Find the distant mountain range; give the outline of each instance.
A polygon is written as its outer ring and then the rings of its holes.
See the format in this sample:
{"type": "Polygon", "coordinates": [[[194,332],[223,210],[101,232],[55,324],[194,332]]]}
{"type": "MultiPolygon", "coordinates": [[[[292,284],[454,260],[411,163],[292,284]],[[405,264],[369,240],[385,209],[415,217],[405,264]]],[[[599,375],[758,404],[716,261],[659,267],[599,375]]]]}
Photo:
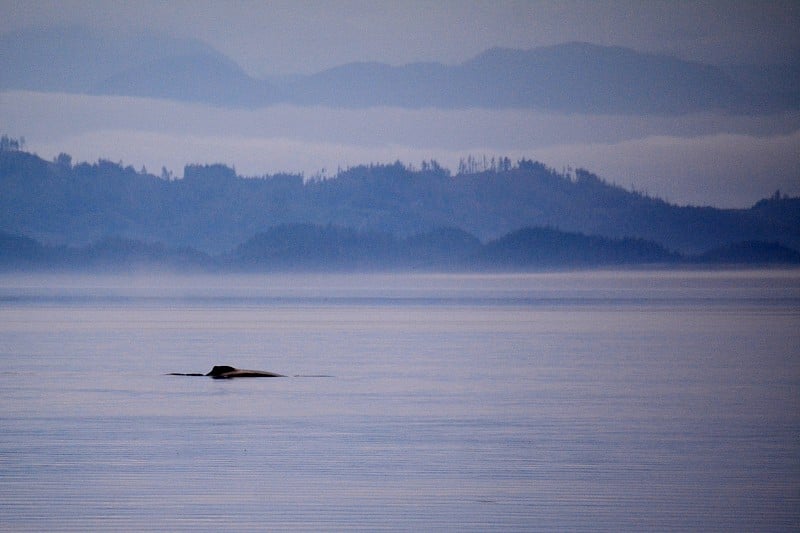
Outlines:
{"type": "Polygon", "coordinates": [[[779,193],[744,210],[678,206],[606,183],[586,170],[564,175],[534,161],[502,158],[479,165],[470,158],[455,176],[432,160],[416,171],[401,164],[360,166],[345,170],[333,178],[304,180],[302,176],[285,174],[243,179],[225,165],[186,165],[182,180],[165,179],[108,161],[74,164],[66,153],[50,162],[10,145],[0,152],[0,229],[5,235],[0,255],[6,263],[80,265],[127,264],[135,262],[240,268],[369,268],[514,269],[663,263],[795,263],[800,249],[800,198],[783,198],[779,193]]]}
{"type": "Polygon", "coordinates": [[[530,108],[568,112],[636,114],[675,114],[713,110],[741,113],[800,108],[800,64],[721,67],[686,61],[664,55],[646,54],[623,48],[572,43],[529,50],[491,49],[461,64],[419,63],[397,66],[375,63],[352,63],[310,75],[265,79],[252,78],[231,60],[202,42],[168,37],[152,33],[112,36],[73,27],[50,30],[28,31],[0,36],[0,90],[18,89],[159,98],[237,107],[258,107],[283,103],[357,108],[379,106],[458,108],[530,108]]]}

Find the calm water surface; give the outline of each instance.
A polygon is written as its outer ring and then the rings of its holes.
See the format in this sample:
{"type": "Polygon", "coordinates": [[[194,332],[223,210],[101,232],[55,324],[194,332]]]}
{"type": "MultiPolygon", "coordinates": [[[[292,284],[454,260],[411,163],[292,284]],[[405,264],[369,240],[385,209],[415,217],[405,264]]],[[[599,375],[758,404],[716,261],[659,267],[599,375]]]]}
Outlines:
{"type": "Polygon", "coordinates": [[[800,271],[741,271],[737,272],[613,272],[492,276],[376,275],[185,277],[4,276],[0,283],[0,526],[4,530],[457,530],[461,531],[600,530],[798,530],[800,526],[800,271]],[[207,372],[215,363],[268,370],[301,377],[230,380],[168,376],[168,372],[207,372]]]}

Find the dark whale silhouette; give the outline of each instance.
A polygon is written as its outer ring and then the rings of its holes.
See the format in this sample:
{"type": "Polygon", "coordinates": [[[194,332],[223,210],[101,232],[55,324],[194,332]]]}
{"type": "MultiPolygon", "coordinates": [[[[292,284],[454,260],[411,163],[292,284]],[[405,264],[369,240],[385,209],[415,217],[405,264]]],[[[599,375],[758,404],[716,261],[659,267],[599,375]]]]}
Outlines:
{"type": "Polygon", "coordinates": [[[287,377],[283,375],[271,372],[255,370],[238,369],[234,367],[225,365],[219,365],[213,367],[211,371],[206,374],[194,373],[171,373],[168,375],[193,376],[207,376],[216,379],[229,379],[243,377],[287,377]]]}
{"type": "Polygon", "coordinates": [[[230,366],[221,366],[214,366],[210,372],[205,375],[217,379],[226,379],[240,377],[285,377],[283,375],[271,372],[264,371],[239,369],[230,366]]]}

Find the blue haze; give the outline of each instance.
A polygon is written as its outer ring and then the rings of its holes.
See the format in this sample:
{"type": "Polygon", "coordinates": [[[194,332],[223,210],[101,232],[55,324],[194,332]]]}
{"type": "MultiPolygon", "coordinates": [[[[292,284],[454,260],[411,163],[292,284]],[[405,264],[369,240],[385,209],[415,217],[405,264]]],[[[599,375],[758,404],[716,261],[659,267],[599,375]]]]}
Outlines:
{"type": "MultiPolygon", "coordinates": [[[[428,35],[416,24],[367,37],[381,41],[382,47],[354,46],[364,35],[332,30],[343,16],[322,5],[314,8],[322,20],[297,14],[304,9],[275,8],[247,14],[247,31],[238,31],[234,53],[231,38],[200,41],[220,30],[181,22],[179,31],[163,32],[163,25],[181,15],[195,22],[215,11],[214,23],[231,16],[242,26],[241,8],[210,6],[206,14],[152,5],[149,12],[162,12],[159,21],[147,21],[163,33],[142,30],[141,14],[121,16],[132,8],[123,2],[115,7],[85,5],[56,19],[76,22],[67,28],[52,27],[52,12],[43,29],[30,29],[15,19],[42,16],[42,6],[9,6],[0,44],[10,52],[0,57],[0,116],[4,134],[26,137],[29,147],[49,159],[64,151],[82,162],[104,158],[157,171],[163,166],[177,174],[185,164],[223,162],[251,175],[284,172],[318,173],[370,162],[415,164],[433,158],[453,169],[467,154],[534,158],[556,168],[584,167],[611,181],[676,202],[721,207],[746,207],[777,190],[798,195],[800,74],[795,37],[787,30],[798,13],[794,5],[773,3],[770,9],[744,3],[722,10],[715,6],[629,9],[612,33],[623,41],[609,42],[596,36],[596,19],[586,27],[587,7],[518,3],[491,13],[461,3],[425,7],[427,25],[462,11],[477,11],[483,28],[493,33],[481,36],[482,48],[453,46],[467,26],[451,23],[428,35]],[[251,26],[256,19],[269,26],[286,17],[289,24],[316,27],[315,35],[334,33],[337,42],[349,50],[337,61],[313,61],[336,51],[330,43],[312,59],[302,54],[312,41],[269,49],[262,42],[298,34],[288,26],[255,32],[251,26]],[[545,42],[508,42],[508,25],[498,21],[512,19],[518,36],[532,34],[522,20],[541,26],[549,16],[564,24],[565,15],[574,23],[545,42]],[[691,25],[702,19],[712,25],[673,34],[681,24],[636,39],[624,38],[635,12],[653,28],[682,17],[691,25]],[[275,49],[295,62],[294,76],[277,67],[275,49]],[[391,50],[417,54],[401,62],[380,59],[391,50]],[[241,67],[245,58],[262,63],[258,76],[241,67]],[[409,32],[419,36],[431,49],[410,48],[409,32]],[[684,38],[694,42],[690,54],[672,48],[684,38]],[[459,54],[431,55],[444,44],[459,54]],[[711,48],[732,56],[723,61],[711,48]],[[716,16],[698,17],[697,11],[710,11],[716,16]],[[388,47],[383,38],[403,43],[388,47]],[[243,50],[242,42],[259,43],[243,50]],[[95,24],[79,24],[82,16],[95,24]]],[[[392,16],[349,5],[348,24],[392,16]]],[[[607,24],[625,10],[619,2],[608,5],[593,4],[607,24]]],[[[420,6],[406,4],[400,10],[405,18],[420,6]]]]}

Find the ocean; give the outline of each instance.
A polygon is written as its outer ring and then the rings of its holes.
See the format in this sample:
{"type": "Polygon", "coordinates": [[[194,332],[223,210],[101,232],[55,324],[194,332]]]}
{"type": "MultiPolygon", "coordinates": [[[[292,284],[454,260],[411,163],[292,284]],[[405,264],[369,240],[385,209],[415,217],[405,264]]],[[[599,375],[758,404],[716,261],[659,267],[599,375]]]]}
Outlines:
{"type": "Polygon", "coordinates": [[[677,270],[504,274],[299,274],[188,276],[170,274],[98,275],[4,274],[0,280],[0,528],[7,531],[241,531],[245,530],[364,531],[748,530],[793,531],[800,529],[800,270],[687,271],[677,270]],[[169,373],[207,373],[216,364],[277,372],[288,377],[222,380],[169,373]]]}

